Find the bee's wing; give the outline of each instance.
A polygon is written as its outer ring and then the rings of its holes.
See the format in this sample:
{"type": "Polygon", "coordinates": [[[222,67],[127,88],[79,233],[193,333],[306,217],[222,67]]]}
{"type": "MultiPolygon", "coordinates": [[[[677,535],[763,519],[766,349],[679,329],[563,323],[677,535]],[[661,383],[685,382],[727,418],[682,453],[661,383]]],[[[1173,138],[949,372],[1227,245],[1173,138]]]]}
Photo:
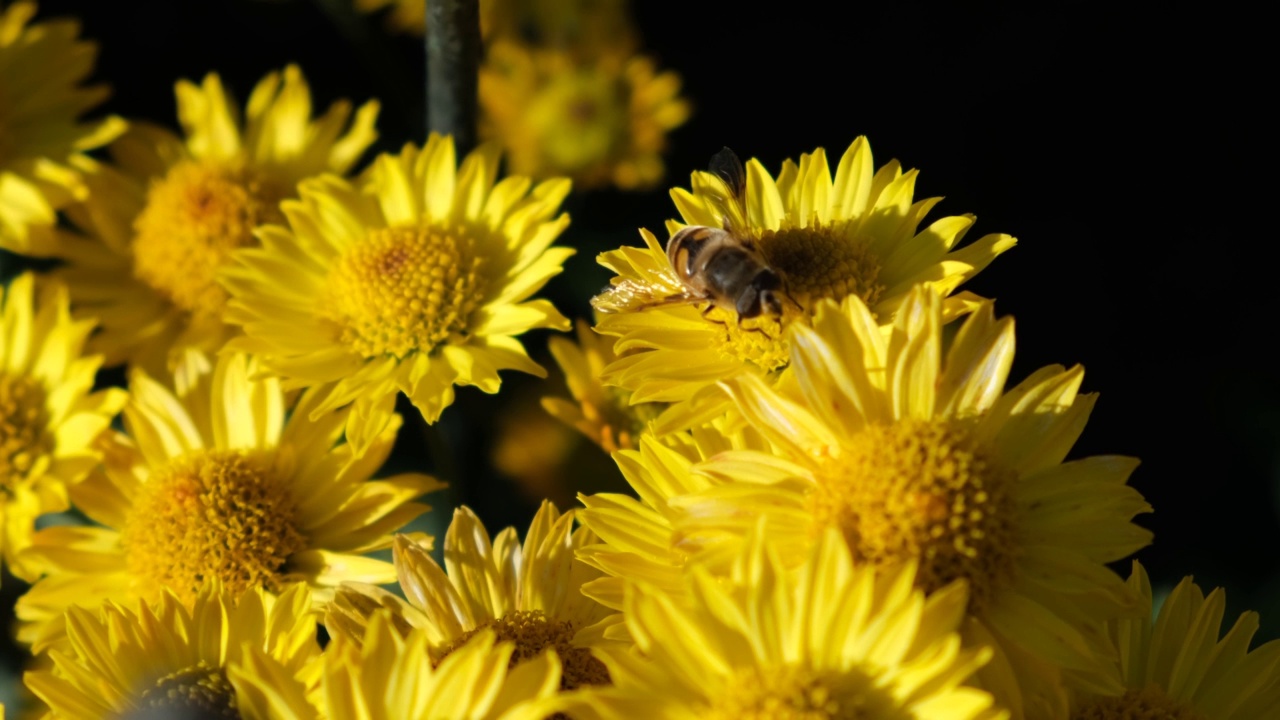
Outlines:
{"type": "Polygon", "coordinates": [[[724,147],[712,157],[708,166],[709,171],[723,180],[733,196],[740,200],[745,198],[746,186],[746,174],[744,165],[734,151],[727,147],[724,147]]]}
{"type": "Polygon", "coordinates": [[[664,296],[656,295],[652,286],[635,281],[625,279],[610,286],[591,299],[591,306],[601,313],[614,313],[633,312],[652,307],[693,302],[698,298],[686,292],[664,296]]]}
{"type": "Polygon", "coordinates": [[[708,166],[709,173],[721,181],[727,193],[722,199],[726,206],[726,215],[723,219],[724,229],[735,235],[746,236],[745,230],[747,226],[746,194],[747,190],[747,174],[743,163],[733,150],[725,146],[710,159],[708,166]]]}

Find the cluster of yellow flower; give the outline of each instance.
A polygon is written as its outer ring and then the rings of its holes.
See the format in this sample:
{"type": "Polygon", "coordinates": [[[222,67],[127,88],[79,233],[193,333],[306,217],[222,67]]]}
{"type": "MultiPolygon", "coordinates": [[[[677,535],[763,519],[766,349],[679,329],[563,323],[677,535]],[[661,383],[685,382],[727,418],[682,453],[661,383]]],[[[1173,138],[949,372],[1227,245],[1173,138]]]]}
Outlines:
{"type": "Polygon", "coordinates": [[[938,199],[913,200],[916,173],[891,162],[876,170],[867,141],[857,138],[832,170],[821,148],[773,176],[755,159],[734,173],[694,172],[690,190],[671,191],[683,222],[668,221],[667,234],[704,228],[673,260],[653,234],[600,258],[615,273],[609,314],[552,346],[575,399],[550,398],[547,408],[610,451],[636,495],[586,495],[572,512],[544,503],[521,540],[511,527],[491,537],[468,507],[456,509],[437,565],[428,535],[401,532],[441,483],[414,471],[375,480],[402,423],[392,403],[402,392],[429,423],[437,420],[462,384],[497,393],[502,369],[543,375],[517,337],[534,328],[570,329],[570,322],[537,293],[573,252],[553,244],[569,223],[559,209],[571,182],[513,174],[501,179],[496,144],[457,158],[451,138],[436,136],[354,170],[375,137],[376,105],[336,104],[314,119],[308,86],[295,66],[261,80],[241,112],[214,75],[176,86],[182,135],[138,121],[78,121],[104,94],[81,86],[95,55],[71,21],[32,22],[35,6],[21,1],[0,12],[0,247],[57,262],[48,273],[19,275],[4,292],[0,336],[0,549],[9,572],[33,584],[17,602],[17,637],[37,655],[24,683],[55,718],[786,718],[1106,720],[1129,718],[1260,720],[1280,706],[1280,640],[1249,649],[1258,618],[1247,613],[1220,639],[1225,598],[1184,581],[1152,619],[1152,590],[1139,564],[1126,582],[1106,567],[1148,545],[1152,535],[1131,521],[1151,508],[1126,481],[1138,462],[1114,455],[1065,461],[1093,406],[1078,367],[1046,366],[1006,391],[1014,347],[1013,321],[959,286],[1015,242],[997,233],[961,246],[973,216],[924,220],[938,199]],[[72,506],[95,524],[36,527],[37,518],[72,506]],[[93,389],[101,365],[127,365],[127,388],[93,389]],[[390,547],[394,563],[366,557],[390,547]]]}
{"type": "MultiPolygon", "coordinates": [[[[639,39],[628,12],[626,0],[480,0],[481,24],[485,47],[479,79],[480,131],[503,146],[511,172],[539,179],[564,175],[580,188],[611,186],[629,190],[655,187],[665,173],[662,157],[668,132],[686,122],[691,107],[680,95],[680,79],[674,72],[658,72],[655,60],[638,52],[639,39]]],[[[397,31],[423,33],[426,0],[354,0],[358,10],[385,11],[387,23],[397,31]]]]}

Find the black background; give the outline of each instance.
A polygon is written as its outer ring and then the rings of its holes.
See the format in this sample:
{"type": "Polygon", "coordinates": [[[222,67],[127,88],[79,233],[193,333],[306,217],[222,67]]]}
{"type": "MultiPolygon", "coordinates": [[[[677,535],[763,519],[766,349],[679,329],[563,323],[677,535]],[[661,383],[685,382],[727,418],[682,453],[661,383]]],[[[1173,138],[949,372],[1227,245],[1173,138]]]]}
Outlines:
{"type": "MultiPolygon", "coordinates": [[[[973,212],[980,218],[971,238],[991,231],[1015,234],[1020,243],[966,287],[998,300],[997,311],[1018,318],[1016,379],[1047,363],[1085,364],[1085,389],[1103,396],[1073,456],[1107,453],[1136,455],[1144,462],[1131,481],[1156,509],[1138,521],[1155,532],[1155,544],[1139,554],[1158,584],[1193,573],[1204,588],[1225,584],[1232,616],[1243,608],[1263,611],[1263,640],[1280,636],[1280,502],[1277,491],[1280,385],[1275,370],[1276,291],[1271,153],[1273,117],[1261,108],[1276,83],[1262,62],[1263,20],[1226,4],[1142,9],[1076,3],[991,5],[965,9],[910,3],[841,4],[837,12],[803,3],[687,2],[637,1],[633,8],[648,51],[682,75],[696,114],[672,138],[667,185],[681,185],[724,144],[776,171],[782,160],[823,145],[836,159],[857,134],[869,136],[878,166],[893,157],[922,171],[916,197],[946,196],[932,216],[973,212]]],[[[301,64],[322,108],[337,97],[382,100],[379,151],[422,140],[422,64],[419,40],[385,34],[378,19],[354,15],[340,1],[48,2],[40,16],[76,14],[102,49],[97,77],[115,87],[109,111],[175,125],[172,82],[217,70],[241,100],[261,75],[290,61],[301,64]]],[[[658,229],[675,211],[662,189],[647,194],[577,193],[566,203],[574,224],[563,240],[581,249],[547,291],[568,315],[586,315],[588,298],[608,277],[593,260],[599,250],[637,242],[636,226],[658,229]]],[[[527,522],[532,505],[487,467],[488,420],[528,381],[509,374],[497,399],[464,389],[440,428],[460,453],[456,498],[474,506],[491,529],[527,522]]],[[[419,436],[409,434],[401,458],[425,456],[419,436]]],[[[573,488],[607,486],[616,479],[571,477],[573,488]]]]}

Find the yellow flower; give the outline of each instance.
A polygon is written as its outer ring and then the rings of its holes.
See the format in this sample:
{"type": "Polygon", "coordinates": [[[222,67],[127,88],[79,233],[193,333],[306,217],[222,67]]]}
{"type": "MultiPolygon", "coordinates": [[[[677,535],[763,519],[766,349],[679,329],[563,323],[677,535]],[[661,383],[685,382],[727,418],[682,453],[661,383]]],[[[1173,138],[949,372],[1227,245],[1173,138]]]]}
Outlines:
{"type": "Polygon", "coordinates": [[[333,383],[320,411],[358,400],[361,405],[389,401],[402,390],[430,423],[454,400],[454,384],[473,385],[490,394],[499,391],[499,370],[510,368],[545,377],[545,371],[530,359],[516,336],[535,328],[568,329],[568,322],[547,300],[529,300],[574,252],[571,248],[549,247],[568,224],[568,216],[555,212],[570,188],[567,180],[546,181],[530,189],[530,180],[515,175],[496,183],[499,155],[492,145],[475,150],[457,168],[453,139],[433,134],[422,151],[409,144],[399,155],[384,154],[375,161],[359,187],[331,175],[301,184],[301,200],[283,204],[290,227],[270,226],[258,231],[264,247],[237,251],[221,279],[231,294],[227,320],[243,325],[246,336],[236,346],[262,355],[265,366],[296,386],[333,383]]]}
{"type": "Polygon", "coordinates": [[[1152,591],[1145,570],[1135,560],[1128,585],[1141,599],[1145,614],[1138,618],[1119,620],[1108,624],[1109,635],[1118,649],[1125,690],[1123,695],[1080,697],[1074,700],[1071,720],[1124,720],[1130,718],[1167,718],[1171,720],[1248,720],[1272,716],[1280,703],[1280,641],[1271,641],[1250,651],[1249,644],[1258,627],[1258,615],[1252,611],[1241,615],[1225,637],[1218,638],[1225,609],[1225,592],[1219,587],[1206,597],[1188,576],[1166,598],[1153,624],[1151,613],[1152,591]]]}
{"type": "Polygon", "coordinates": [[[81,357],[86,338],[93,329],[93,322],[71,320],[69,314],[67,288],[56,282],[47,283],[36,293],[34,276],[28,272],[13,280],[6,293],[0,290],[0,303],[3,307],[0,334],[0,551],[13,574],[32,581],[39,573],[20,558],[18,553],[31,544],[35,521],[41,514],[68,509],[67,487],[83,478],[100,459],[96,442],[126,402],[127,394],[118,388],[91,393],[101,358],[95,356],[81,357]]]}
{"type": "Polygon", "coordinates": [[[315,718],[317,713],[304,694],[319,687],[320,651],[307,587],[295,584],[276,598],[256,588],[240,594],[209,584],[188,604],[169,591],[136,609],[109,602],[94,610],[74,606],[67,609],[69,640],[64,651],[51,651],[52,668],[28,672],[24,678],[28,687],[51,708],[54,717],[70,720],[100,720],[104,718],[315,718]]]}
{"type": "Polygon", "coordinates": [[[493,632],[485,630],[437,665],[434,661],[427,631],[418,628],[404,633],[397,629],[387,613],[381,612],[372,616],[362,642],[339,634],[324,654],[323,695],[327,720],[368,720],[372,718],[391,718],[479,720],[541,720],[548,716],[546,701],[553,699],[560,684],[560,665],[554,652],[547,651],[508,672],[507,668],[517,647],[508,642],[496,643],[493,632]]]}
{"type": "Polygon", "coordinates": [[[261,377],[256,364],[242,356],[222,355],[211,376],[180,398],[139,371],[131,377],[132,398],[123,415],[132,442],[122,437],[100,470],[72,489],[72,501],[101,527],[53,527],[39,531],[23,559],[45,575],[17,603],[21,640],[33,643],[37,651],[62,636],[62,613],[69,605],[103,601],[154,600],[166,588],[185,601],[192,601],[203,581],[216,577],[233,593],[256,587],[277,593],[295,580],[310,583],[319,603],[328,600],[339,583],[350,579],[384,584],[396,578],[392,564],[362,556],[391,544],[391,535],[428,508],[412,500],[441,486],[435,480],[415,472],[367,482],[391,451],[400,417],[361,417],[348,422],[346,412],[314,413],[318,395],[307,391],[290,413],[278,380],[261,377]],[[356,453],[354,443],[369,448],[356,453]]]}
{"type": "Polygon", "coordinates": [[[992,710],[992,696],[963,684],[991,655],[990,650],[962,650],[957,631],[966,603],[964,583],[954,583],[928,596],[912,585],[913,566],[909,563],[879,576],[874,568],[853,566],[847,546],[834,530],[821,534],[812,551],[792,576],[768,546],[768,537],[761,531],[734,563],[728,581],[713,577],[705,568],[691,568],[681,601],[645,585],[629,584],[626,600],[626,626],[636,643],[636,652],[602,649],[615,686],[584,691],[571,711],[574,718],[713,718],[875,718],[909,720],[967,720],[1008,716],[992,710]]]}
{"type": "Polygon", "coordinates": [[[724,383],[739,413],[772,443],[773,452],[735,451],[720,453],[695,469],[719,482],[711,488],[667,501],[680,513],[675,523],[677,547],[712,564],[735,551],[761,515],[770,518],[770,542],[784,558],[797,563],[824,528],[836,528],[847,538],[857,562],[883,566],[918,561],[917,585],[930,593],[959,578],[970,584],[966,638],[972,644],[997,646],[997,659],[982,674],[984,684],[1017,717],[1062,717],[1066,704],[1059,673],[1073,685],[1106,694],[1120,689],[1102,624],[1136,611],[1136,598],[1106,566],[1149,544],[1151,534],[1130,521],[1151,508],[1126,481],[1138,461],[1115,455],[1062,462],[1087,422],[1096,396],[1078,394],[1084,369],[1049,365],[1007,392],[1003,390],[1013,358],[1013,320],[996,320],[990,303],[983,303],[944,347],[942,298],[922,286],[911,293],[891,327],[882,328],[858,297],[819,305],[813,327],[794,326],[789,370],[775,388],[758,375],[744,374],[724,383]]]}
{"type": "Polygon", "coordinates": [[[394,553],[400,585],[408,602],[374,586],[345,584],[327,611],[326,624],[333,635],[360,639],[371,615],[387,607],[393,611],[392,621],[403,631],[413,628],[422,631],[432,663],[439,663],[481,631],[493,631],[499,640],[515,642],[512,667],[551,648],[563,667],[562,686],[567,689],[608,682],[604,666],[592,657],[589,648],[602,642],[605,628],[614,623],[612,611],[581,595],[580,587],[600,574],[575,558],[575,551],[596,541],[593,534],[584,529],[573,530],[573,512],[560,514],[552,504],[543,502],[521,546],[514,528],[506,528],[491,541],[478,519],[467,507],[458,508],[445,539],[444,555],[447,575],[430,556],[428,549],[402,536],[396,538],[394,553]]]}
{"type": "Polygon", "coordinates": [[[732,449],[754,448],[765,449],[765,445],[740,434],[732,437],[718,428],[706,427],[687,433],[668,434],[658,441],[651,433],[640,436],[637,449],[614,452],[613,459],[637,497],[619,493],[601,493],[578,496],[584,508],[577,512],[578,520],[600,538],[601,542],[585,546],[578,553],[579,558],[606,575],[583,585],[584,594],[611,608],[622,610],[626,579],[641,580],[669,595],[682,592],[684,570],[690,554],[677,546],[674,525],[680,515],[671,503],[672,499],[706,490],[716,484],[709,478],[693,471],[696,462],[732,449]]]}
{"type": "Polygon", "coordinates": [[[549,350],[564,374],[573,402],[557,397],[544,397],[541,403],[548,413],[581,432],[607,452],[612,453],[620,449],[634,449],[641,433],[649,421],[656,418],[665,405],[654,403],[630,404],[630,394],[615,387],[605,385],[599,380],[604,367],[615,359],[611,339],[603,338],[592,331],[585,321],[576,322],[577,344],[559,336],[549,339],[549,350]]]}
{"type": "MultiPolygon", "coordinates": [[[[637,42],[626,7],[626,0],[479,0],[481,36],[488,40],[503,38],[522,38],[543,46],[570,47],[583,54],[632,48],[637,42]]],[[[426,0],[354,0],[355,10],[366,13],[375,13],[387,7],[384,19],[389,31],[422,36],[426,20],[426,0]]]]}
{"type": "MultiPolygon", "coordinates": [[[[635,391],[633,402],[685,400],[707,384],[749,368],[767,373],[786,366],[789,354],[784,328],[809,324],[820,300],[856,296],[865,303],[879,322],[887,323],[913,286],[923,282],[946,296],[1017,242],[1008,235],[992,234],[954,250],[976,219],[972,215],[943,217],[917,233],[918,225],[941,197],[912,202],[917,171],[903,172],[895,159],[874,172],[868,141],[859,136],[841,157],[833,181],[824,149],[801,156],[799,165],[787,159],[775,181],[756,159],[746,163],[745,205],[728,201],[732,193],[721,178],[705,171],[692,174],[692,192],[677,187],[670,192],[686,224],[719,228],[728,224],[741,239],[755,244],[765,264],[777,272],[784,284],[781,317],[766,313],[746,321],[718,306],[704,313],[705,303],[670,305],[604,316],[596,329],[613,336],[629,351],[607,368],[604,381],[635,391]]],[[[646,248],[626,247],[600,255],[600,263],[617,273],[614,283],[632,283],[660,299],[684,292],[663,249],[651,232],[641,230],[646,248]]],[[[962,292],[944,304],[949,318],[971,309],[976,297],[962,292]]],[[[683,225],[668,220],[668,232],[673,233],[683,225]]]]}
{"type": "Polygon", "coordinates": [[[394,32],[414,34],[420,36],[424,33],[426,0],[354,0],[355,9],[364,13],[374,13],[388,7],[384,20],[388,28],[394,32]]]}
{"type": "Polygon", "coordinates": [[[125,130],[125,122],[115,117],[84,123],[77,118],[104,100],[110,91],[104,86],[81,87],[80,83],[91,73],[97,52],[95,44],[78,40],[79,26],[75,20],[61,19],[29,24],[37,9],[33,2],[15,2],[0,11],[0,247],[23,254],[48,254],[56,219],[54,211],[84,191],[72,166],[75,154],[101,146],[125,130]]]}
{"type": "Polygon", "coordinates": [[[193,382],[187,362],[198,356],[191,351],[218,352],[232,332],[222,319],[227,293],[216,283],[216,274],[235,248],[258,245],[253,233],[259,224],[283,221],[278,202],[295,196],[298,181],[325,172],[345,173],[373,141],[377,104],[371,101],[358,110],[350,124],[351,104],[341,100],[314,121],[309,87],[296,65],[281,73],[269,73],[251,92],[243,119],[215,73],[206,76],[200,87],[184,80],[177,84],[178,115],[186,139],[160,127],[138,123],[109,149],[119,169],[95,164],[86,180],[91,192],[87,201],[66,211],[81,233],[62,233],[55,254],[68,262],[60,272],[71,288],[79,313],[101,318],[102,330],[93,342],[110,364],[131,363],[158,377],[176,371],[180,387],[193,382]]]}
{"type": "Polygon", "coordinates": [[[667,133],[685,122],[691,112],[688,103],[679,97],[680,77],[671,71],[657,73],[653,60],[616,51],[581,59],[572,50],[528,47],[515,42],[493,42],[480,73],[479,88],[482,113],[481,133],[500,142],[507,150],[512,171],[538,178],[565,174],[583,189],[611,184],[623,189],[644,189],[658,184],[665,173],[662,159],[667,133]]]}

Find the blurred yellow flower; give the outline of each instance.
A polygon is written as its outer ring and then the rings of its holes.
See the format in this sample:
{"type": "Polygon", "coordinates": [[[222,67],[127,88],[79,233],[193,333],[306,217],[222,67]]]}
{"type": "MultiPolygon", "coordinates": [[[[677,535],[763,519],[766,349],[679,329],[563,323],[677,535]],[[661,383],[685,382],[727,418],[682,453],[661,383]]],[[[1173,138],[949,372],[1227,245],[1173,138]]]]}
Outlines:
{"type": "Polygon", "coordinates": [[[306,691],[319,688],[321,664],[311,600],[305,585],[293,585],[276,598],[256,588],[238,594],[212,584],[205,586],[190,603],[169,592],[137,607],[108,602],[99,608],[69,607],[66,614],[69,638],[65,651],[51,653],[52,668],[28,672],[24,679],[28,687],[50,707],[54,717],[69,720],[100,720],[104,718],[316,718],[317,710],[306,698],[306,691]]]}
{"type": "Polygon", "coordinates": [[[361,643],[346,634],[335,637],[323,656],[324,717],[328,720],[362,720],[392,718],[478,720],[543,720],[549,715],[547,701],[553,700],[560,685],[560,664],[555,653],[548,650],[507,671],[517,647],[508,641],[495,644],[494,632],[485,629],[437,664],[425,629],[399,630],[385,611],[373,614],[361,643]]]}
{"type": "Polygon", "coordinates": [[[375,13],[387,8],[384,20],[388,28],[394,32],[407,33],[420,35],[424,34],[426,0],[354,0],[355,10],[366,13],[375,13]]]}
{"type": "Polygon", "coordinates": [[[445,572],[431,557],[427,548],[399,535],[394,546],[395,562],[401,588],[408,601],[371,585],[345,584],[326,612],[326,625],[334,637],[347,636],[359,642],[372,614],[390,609],[392,622],[404,633],[412,628],[423,633],[431,661],[437,665],[481,631],[492,631],[500,641],[515,642],[511,668],[550,649],[563,667],[561,686],[566,690],[609,682],[604,666],[591,655],[590,648],[604,642],[604,631],[616,621],[611,610],[582,595],[579,588],[601,574],[575,558],[575,551],[597,541],[589,529],[573,529],[573,512],[561,513],[545,501],[532,521],[522,545],[514,528],[506,528],[491,541],[479,519],[465,506],[457,509],[444,541],[445,572]]]}
{"type": "Polygon", "coordinates": [[[123,132],[126,124],[117,117],[82,123],[77,118],[104,100],[110,91],[104,86],[81,87],[80,83],[91,73],[98,50],[93,43],[78,40],[79,24],[75,20],[59,19],[30,24],[37,8],[34,2],[15,2],[0,10],[0,247],[22,254],[48,255],[56,222],[55,210],[84,193],[75,171],[69,164],[77,153],[99,147],[123,132]]]}
{"type": "Polygon", "coordinates": [[[655,418],[666,406],[660,403],[629,404],[630,393],[613,386],[606,386],[599,380],[604,367],[615,359],[612,339],[595,334],[585,321],[576,321],[577,343],[563,337],[554,337],[549,340],[550,352],[563,372],[573,403],[561,397],[543,397],[542,404],[546,411],[559,420],[575,428],[609,453],[622,449],[635,449],[640,435],[649,421],[655,418]]]}
{"type": "Polygon", "coordinates": [[[907,720],[969,720],[1008,717],[992,708],[991,695],[963,684],[992,656],[989,649],[963,650],[957,633],[966,602],[964,582],[952,583],[927,597],[912,586],[913,564],[881,573],[869,566],[855,567],[843,539],[833,529],[823,533],[793,575],[770,549],[765,527],[735,561],[728,579],[717,579],[703,568],[692,567],[685,581],[687,589],[677,600],[639,582],[627,585],[625,624],[636,644],[635,650],[603,649],[597,652],[607,663],[615,685],[581,692],[569,708],[572,718],[611,720],[617,719],[864,718],[907,720]]]}
{"type": "Polygon", "coordinates": [[[368,482],[390,453],[400,422],[399,417],[360,417],[348,422],[348,412],[315,412],[318,394],[307,391],[291,409],[277,379],[262,377],[255,361],[226,353],[209,376],[184,396],[177,396],[138,370],[131,375],[131,399],[124,411],[126,430],[102,468],[70,491],[76,506],[101,526],[53,527],[40,530],[22,559],[44,575],[17,603],[21,639],[39,649],[61,638],[63,611],[71,605],[106,601],[154,600],[166,589],[189,603],[203,582],[214,577],[234,593],[256,587],[276,593],[297,580],[311,584],[317,603],[327,601],[342,580],[388,583],[396,577],[393,565],[364,555],[389,546],[393,534],[428,508],[414,499],[443,486],[418,472],[368,482]]]}
{"type": "Polygon", "coordinates": [[[1087,422],[1096,396],[1078,394],[1084,369],[1048,365],[1005,393],[1004,387],[1013,360],[1014,330],[1011,318],[996,320],[989,301],[972,313],[949,345],[943,345],[943,299],[922,285],[909,294],[891,327],[881,329],[868,306],[855,296],[819,304],[812,327],[792,326],[790,367],[775,387],[755,374],[742,374],[724,383],[739,413],[772,444],[772,452],[744,450],[720,453],[695,467],[695,473],[718,480],[711,488],[667,500],[675,510],[676,547],[707,563],[724,565],[762,516],[769,518],[769,542],[785,560],[798,564],[825,528],[837,528],[849,542],[855,561],[884,567],[907,561],[919,563],[918,586],[930,593],[959,578],[970,586],[965,637],[971,645],[995,645],[997,659],[980,674],[985,687],[1017,717],[1061,717],[1065,709],[1064,684],[1106,694],[1121,690],[1103,623],[1137,612],[1137,599],[1106,566],[1149,544],[1152,534],[1131,521],[1151,508],[1126,481],[1138,463],[1130,457],[1100,456],[1062,462],[1087,422]]]}
{"type": "Polygon", "coordinates": [[[623,189],[644,189],[660,183],[664,173],[662,158],[668,132],[684,123],[691,111],[687,102],[679,97],[680,79],[673,71],[657,72],[651,58],[613,51],[581,60],[570,49],[529,47],[516,42],[499,41],[490,45],[480,76],[481,134],[499,141],[508,153],[512,172],[539,178],[560,175],[568,176],[582,189],[612,184],[623,189]]]}
{"type": "MultiPolygon", "coordinates": [[[[786,366],[789,349],[785,327],[809,324],[819,300],[855,296],[865,303],[879,322],[888,323],[913,286],[923,282],[946,296],[1017,242],[1008,235],[990,234],[962,248],[953,250],[976,220],[972,215],[944,217],[917,233],[919,223],[941,198],[912,201],[918,171],[903,172],[895,160],[874,171],[870,145],[860,136],[840,158],[833,180],[824,149],[801,156],[799,165],[788,159],[775,179],[754,159],[745,164],[745,196],[735,203],[733,190],[717,175],[700,171],[692,174],[692,192],[677,187],[670,192],[686,224],[719,228],[729,226],[740,239],[755,244],[766,265],[775,270],[784,282],[781,317],[766,313],[746,321],[718,306],[703,313],[705,303],[664,306],[603,316],[596,329],[617,338],[629,351],[607,368],[603,380],[634,391],[633,402],[686,400],[704,386],[748,368],[767,373],[786,366]]],[[[600,263],[617,273],[614,283],[634,283],[660,298],[684,292],[664,249],[650,232],[641,230],[646,248],[626,247],[600,255],[600,263]]],[[[946,300],[948,318],[971,309],[976,297],[964,292],[946,300]]],[[[668,233],[675,233],[683,224],[668,220],[668,233]]]]}
{"type": "Polygon", "coordinates": [[[1073,701],[1072,720],[1110,720],[1128,718],[1168,718],[1172,720],[1248,720],[1271,717],[1280,706],[1280,639],[1248,649],[1259,623],[1257,613],[1243,613],[1224,637],[1218,638],[1225,609],[1225,592],[1219,587],[1206,597],[1188,576],[1164,600],[1153,623],[1151,587],[1145,570],[1136,560],[1127,585],[1140,599],[1145,612],[1138,618],[1117,620],[1108,624],[1108,632],[1119,653],[1120,671],[1124,679],[1125,693],[1115,696],[1080,696],[1073,701]]]}
{"type": "MultiPolygon", "coordinates": [[[[616,50],[634,47],[636,39],[627,10],[627,0],[479,0],[481,34],[485,39],[518,38],[543,46],[571,48],[582,54],[593,54],[605,49],[616,50]]],[[[355,10],[366,13],[376,13],[385,9],[384,21],[391,32],[422,35],[425,29],[426,15],[426,0],[354,0],[355,10]]]]}
{"type": "Polygon", "coordinates": [[[0,333],[0,552],[13,575],[33,581],[40,573],[19,558],[19,552],[31,544],[36,519],[44,513],[64,511],[69,507],[67,487],[79,480],[94,467],[100,457],[96,442],[128,399],[125,391],[113,388],[91,394],[101,359],[95,356],[81,357],[86,337],[93,331],[93,322],[70,319],[67,289],[57,282],[44,283],[37,293],[35,276],[27,272],[12,281],[7,291],[0,290],[2,310],[0,333]]]}
{"type": "Polygon", "coordinates": [[[215,74],[208,74],[200,87],[184,80],[177,84],[178,115],[186,139],[158,126],[137,123],[109,149],[119,169],[93,163],[86,180],[91,192],[85,202],[66,211],[80,233],[62,233],[55,254],[68,262],[59,272],[71,288],[78,313],[101,318],[102,330],[92,341],[110,365],[129,362],[158,377],[174,371],[181,387],[193,382],[187,362],[199,357],[193,351],[218,352],[232,332],[222,319],[227,295],[214,278],[234,248],[258,245],[253,232],[258,225],[284,221],[278,202],[295,196],[298,181],[325,172],[346,173],[374,140],[377,102],[366,103],[352,118],[351,104],[336,101],[323,116],[313,120],[310,90],[298,67],[289,65],[282,73],[269,73],[251,92],[243,117],[215,74]]]}
{"type": "Polygon", "coordinates": [[[568,329],[569,322],[547,300],[529,298],[560,270],[573,249],[551,246],[570,220],[556,211],[569,190],[568,180],[550,180],[531,187],[529,179],[515,175],[497,182],[498,148],[487,144],[469,154],[458,168],[452,138],[432,134],[423,150],[408,144],[399,155],[380,155],[358,186],[331,175],[301,184],[301,199],[283,204],[290,227],[270,226],[258,231],[264,247],[237,251],[221,278],[232,297],[226,318],[245,327],[235,346],[261,355],[266,368],[281,375],[291,387],[324,384],[330,389],[318,412],[356,401],[359,406],[393,401],[396,392],[404,392],[430,423],[454,400],[454,385],[472,385],[493,394],[500,388],[499,370],[514,369],[544,377],[546,372],[529,358],[517,336],[536,328],[568,329]]]}

